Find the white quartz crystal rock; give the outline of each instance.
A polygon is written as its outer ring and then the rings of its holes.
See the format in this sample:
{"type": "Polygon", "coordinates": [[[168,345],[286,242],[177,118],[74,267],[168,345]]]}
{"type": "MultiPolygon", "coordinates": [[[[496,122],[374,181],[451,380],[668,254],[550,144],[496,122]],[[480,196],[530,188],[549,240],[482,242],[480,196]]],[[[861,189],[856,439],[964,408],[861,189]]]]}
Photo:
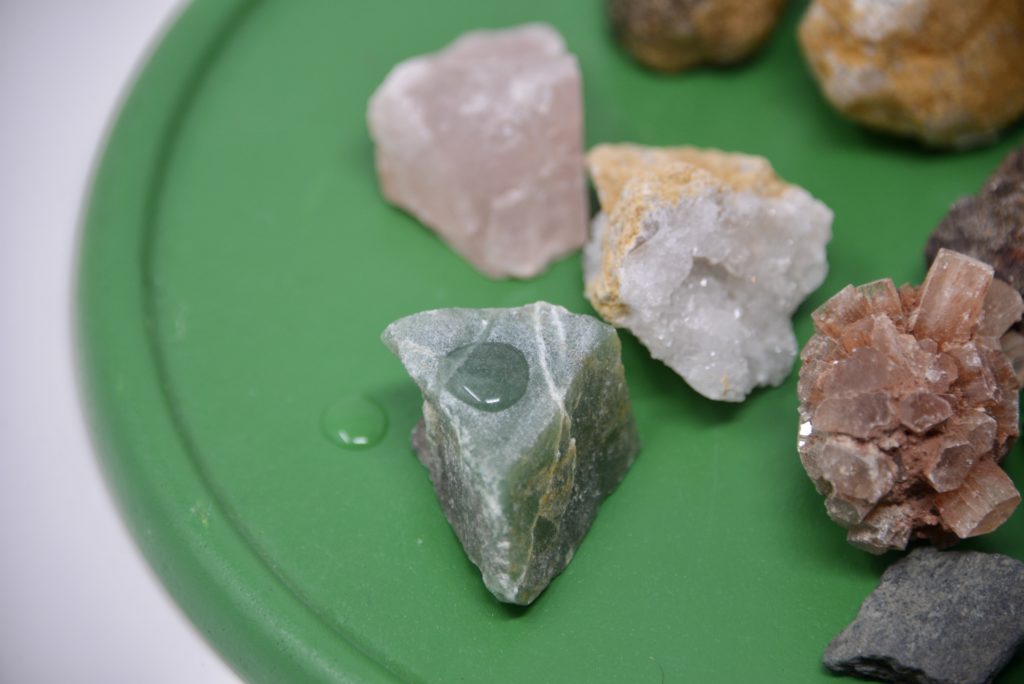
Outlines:
{"type": "Polygon", "coordinates": [[[630,329],[652,353],[683,377],[696,391],[711,399],[741,402],[755,386],[780,384],[790,371],[798,348],[789,319],[802,300],[821,284],[827,272],[825,247],[830,237],[832,211],[800,187],[783,182],[763,157],[691,148],[650,148],[624,144],[595,146],[587,161],[603,209],[595,218],[583,261],[587,295],[596,310],[610,323],[630,329]]]}
{"type": "Polygon", "coordinates": [[[440,52],[410,59],[395,66],[370,99],[368,110],[369,129],[376,146],[376,164],[381,190],[388,200],[414,215],[484,274],[493,277],[530,277],[544,270],[550,261],[580,247],[586,241],[587,219],[582,139],[582,100],[579,68],[575,57],[567,52],[562,37],[549,25],[531,24],[499,31],[475,31],[463,35],[440,52]]]}

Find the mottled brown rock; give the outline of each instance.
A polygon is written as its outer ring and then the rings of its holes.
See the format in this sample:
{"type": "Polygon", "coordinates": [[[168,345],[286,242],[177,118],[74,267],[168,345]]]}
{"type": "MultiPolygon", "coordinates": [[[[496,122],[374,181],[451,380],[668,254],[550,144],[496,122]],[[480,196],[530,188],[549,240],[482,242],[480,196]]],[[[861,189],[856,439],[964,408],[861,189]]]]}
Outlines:
{"type": "Polygon", "coordinates": [[[1016,331],[1010,331],[1005,334],[1001,340],[1001,346],[1008,357],[1012,365],[1018,379],[1019,384],[1024,385],[1024,335],[1016,331]]]}
{"type": "Polygon", "coordinates": [[[993,278],[991,266],[949,250],[940,251],[922,286],[896,288],[889,279],[857,287],[847,286],[812,314],[816,331],[803,349],[799,386],[801,424],[798,443],[801,462],[820,493],[826,496],[826,509],[831,518],[848,530],[848,541],[873,553],[905,548],[910,539],[925,539],[942,546],[995,530],[1011,515],[1022,497],[999,464],[1019,434],[1019,381],[999,341],[1024,308],[1018,292],[993,278]]]}
{"type": "MultiPolygon", "coordinates": [[[[1013,287],[1024,296],[1024,146],[1009,154],[976,195],[965,197],[956,202],[930,237],[925,249],[926,262],[930,265],[940,249],[945,248],[960,252],[992,265],[996,279],[992,287],[1013,287]]],[[[1024,384],[1024,323],[1020,321],[1021,311],[1012,306],[1001,312],[990,312],[990,320],[999,319],[999,326],[1008,320],[1016,326],[1002,338],[1002,348],[1010,359],[1020,383],[1024,384]]]]}
{"type": "Polygon", "coordinates": [[[1024,146],[1009,154],[976,195],[965,197],[955,203],[928,240],[925,250],[926,259],[929,266],[941,248],[951,249],[970,256],[991,265],[997,278],[1009,284],[1024,296],[1024,146]]]}
{"type": "Polygon", "coordinates": [[[902,136],[912,137],[934,146],[963,148],[991,142],[1001,129],[1024,113],[1024,4],[1018,0],[905,0],[881,2],[874,0],[815,0],[806,12],[799,29],[799,40],[812,72],[830,103],[845,115],[866,126],[902,136]]]}
{"type": "Polygon", "coordinates": [[[656,70],[672,72],[683,70],[701,64],[726,65],[738,62],[753,54],[765,41],[777,22],[786,0],[608,0],[607,7],[613,33],[631,55],[639,62],[656,70]]]}

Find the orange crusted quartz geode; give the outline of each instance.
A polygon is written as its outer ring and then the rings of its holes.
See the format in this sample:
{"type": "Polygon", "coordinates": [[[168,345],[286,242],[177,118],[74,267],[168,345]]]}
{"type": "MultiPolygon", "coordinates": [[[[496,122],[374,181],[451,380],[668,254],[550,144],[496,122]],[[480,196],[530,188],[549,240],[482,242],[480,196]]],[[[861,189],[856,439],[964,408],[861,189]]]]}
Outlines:
{"type": "Polygon", "coordinates": [[[992,267],[956,252],[941,249],[922,286],[895,288],[891,279],[843,289],[812,314],[816,332],[804,347],[798,388],[801,420],[798,445],[802,465],[825,500],[829,516],[848,530],[849,543],[873,553],[905,548],[911,538],[925,539],[940,546],[993,531],[1008,518],[1022,499],[1010,478],[998,464],[1019,434],[1019,384],[998,339],[1021,316],[1024,308],[1019,292],[993,277],[992,267]]]}

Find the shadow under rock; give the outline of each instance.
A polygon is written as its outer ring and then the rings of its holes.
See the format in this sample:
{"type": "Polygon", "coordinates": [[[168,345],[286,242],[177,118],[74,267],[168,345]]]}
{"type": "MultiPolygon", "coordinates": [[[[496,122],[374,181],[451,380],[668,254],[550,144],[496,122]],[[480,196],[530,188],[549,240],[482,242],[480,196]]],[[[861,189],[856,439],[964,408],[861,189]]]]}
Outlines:
{"type": "Polygon", "coordinates": [[[515,620],[524,617],[537,602],[544,600],[544,594],[547,590],[537,597],[532,604],[526,606],[506,603],[499,601],[487,590],[485,585],[481,581],[479,585],[481,590],[486,596],[486,600],[492,601],[498,605],[504,617],[515,620]]]}
{"type": "MultiPolygon", "coordinates": [[[[587,182],[587,199],[589,220],[592,221],[595,216],[601,211],[601,206],[595,189],[592,182],[587,182]]],[[[589,236],[590,227],[588,224],[588,234],[589,236]]]]}
{"type": "MultiPolygon", "coordinates": [[[[1024,134],[1024,117],[1001,130],[992,140],[978,146],[961,150],[947,147],[930,146],[912,137],[899,135],[868,127],[849,118],[833,107],[819,91],[821,119],[817,122],[828,131],[828,136],[837,147],[862,148],[869,148],[877,152],[926,159],[938,159],[952,154],[967,155],[977,152],[982,152],[1005,140],[1017,138],[1024,134]]],[[[807,80],[818,90],[817,84],[808,73],[807,80]]]]}
{"type": "Polygon", "coordinates": [[[901,557],[901,553],[890,552],[877,556],[854,547],[846,539],[847,531],[829,518],[824,505],[825,498],[817,492],[800,464],[794,448],[792,458],[795,465],[785,465],[794,471],[792,477],[786,479],[792,482],[787,494],[791,507],[790,516],[794,523],[785,527],[786,546],[810,561],[825,574],[854,570],[878,579],[886,568],[901,557]]]}
{"type": "Polygon", "coordinates": [[[997,677],[998,681],[1005,682],[1019,682],[1024,681],[1024,648],[1020,648],[1007,664],[997,677]]]}

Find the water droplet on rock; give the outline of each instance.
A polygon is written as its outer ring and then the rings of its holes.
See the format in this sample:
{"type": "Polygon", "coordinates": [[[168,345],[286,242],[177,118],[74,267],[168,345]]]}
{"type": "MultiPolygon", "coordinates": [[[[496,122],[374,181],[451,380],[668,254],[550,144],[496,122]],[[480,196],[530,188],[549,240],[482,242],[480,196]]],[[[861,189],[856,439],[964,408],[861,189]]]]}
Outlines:
{"type": "Polygon", "coordinates": [[[458,348],[448,354],[441,362],[439,372],[445,388],[454,396],[477,409],[488,412],[500,412],[516,404],[526,391],[529,378],[529,368],[525,357],[521,351],[508,343],[481,342],[458,348]]]}

